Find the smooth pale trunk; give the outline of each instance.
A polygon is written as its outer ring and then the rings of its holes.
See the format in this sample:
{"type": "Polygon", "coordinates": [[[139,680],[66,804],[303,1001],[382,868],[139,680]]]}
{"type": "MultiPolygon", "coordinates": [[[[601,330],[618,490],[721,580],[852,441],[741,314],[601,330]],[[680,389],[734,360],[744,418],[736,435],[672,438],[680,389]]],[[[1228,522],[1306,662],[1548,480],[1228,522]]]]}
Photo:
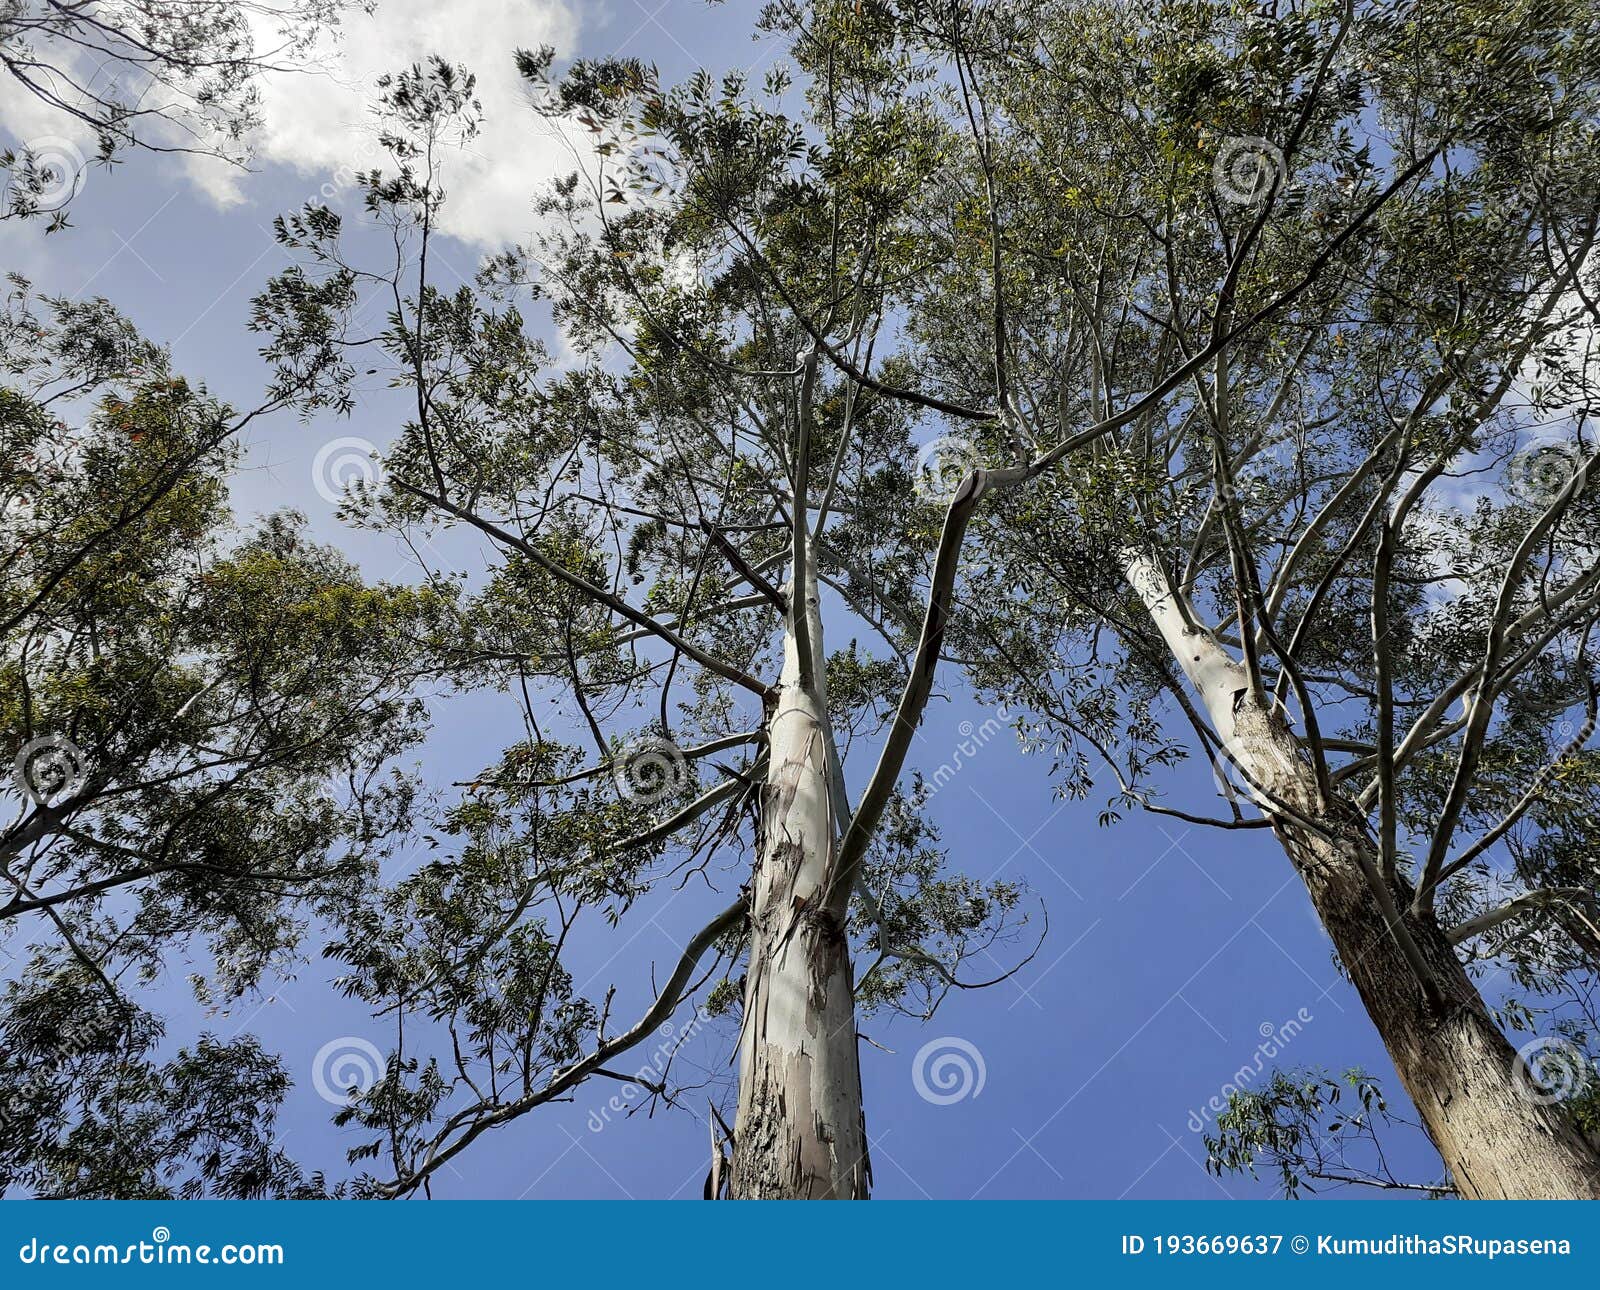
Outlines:
{"type": "Polygon", "coordinates": [[[1378,853],[1360,810],[1344,798],[1319,806],[1315,773],[1281,718],[1251,700],[1244,670],[1208,633],[1189,627],[1159,565],[1140,551],[1124,553],[1124,571],[1201,700],[1239,774],[1239,787],[1262,803],[1277,801],[1321,826],[1318,833],[1277,816],[1273,828],[1308,891],[1312,902],[1461,1195],[1470,1199],[1600,1198],[1600,1156],[1558,1107],[1535,1102],[1517,1054],[1497,1026],[1441,929],[1431,917],[1412,917],[1407,907],[1412,893],[1397,881],[1393,898],[1443,997],[1443,1005],[1430,1007],[1363,871],[1363,857],[1376,866],[1378,853]]]}
{"type": "Polygon", "coordinates": [[[809,614],[813,686],[803,688],[794,632],[787,633],[779,693],[769,726],[769,765],[761,812],[762,830],[752,892],[751,941],[739,1051],[739,1092],[730,1194],[744,1199],[866,1199],[870,1180],[862,1107],[852,970],[845,931],[848,891],[823,899],[831,881],[836,839],[830,794],[827,717],[815,581],[795,611],[809,614]]]}

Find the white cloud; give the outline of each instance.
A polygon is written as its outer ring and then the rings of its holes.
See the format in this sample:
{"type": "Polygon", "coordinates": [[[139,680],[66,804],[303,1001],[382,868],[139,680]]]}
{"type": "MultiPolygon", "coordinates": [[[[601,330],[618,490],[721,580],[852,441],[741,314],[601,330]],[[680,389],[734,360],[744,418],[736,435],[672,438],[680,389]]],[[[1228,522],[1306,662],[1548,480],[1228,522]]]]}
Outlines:
{"type": "MultiPolygon", "coordinates": [[[[445,160],[444,181],[449,197],[442,230],[480,247],[495,248],[524,237],[532,225],[531,200],[544,181],[575,166],[570,139],[530,109],[525,86],[512,64],[513,50],[550,44],[563,56],[574,52],[579,20],[563,0],[456,0],[444,7],[435,0],[382,0],[374,14],[351,13],[339,44],[323,53],[320,72],[270,75],[262,84],[263,124],[254,142],[257,170],[279,165],[311,180],[300,200],[327,200],[348,193],[352,171],[384,164],[372,108],[378,78],[436,54],[475,73],[484,115],[483,129],[468,146],[445,160]]],[[[192,157],[186,166],[193,181],[221,206],[247,201],[262,180],[209,159],[192,157]]]]}
{"type": "MultiPolygon", "coordinates": [[[[342,38],[315,56],[316,70],[270,74],[261,80],[263,122],[251,143],[255,154],[251,172],[203,154],[173,158],[173,169],[223,208],[258,200],[275,208],[318,198],[350,197],[353,171],[385,164],[372,111],[378,78],[436,54],[475,73],[484,128],[465,150],[448,157],[443,178],[450,198],[442,230],[484,249],[523,239],[533,223],[529,204],[547,180],[575,167],[574,146],[587,153],[579,132],[564,131],[531,111],[525,86],[513,67],[513,50],[550,44],[561,58],[575,53],[580,24],[572,0],[381,0],[371,15],[354,8],[345,19],[342,38]],[[309,180],[302,192],[285,194],[273,166],[309,180]]],[[[70,115],[41,102],[9,76],[0,76],[0,123],[11,140],[65,155],[95,155],[94,133],[70,115]]],[[[51,51],[81,79],[93,78],[83,58],[69,48],[51,51]]],[[[282,37],[265,27],[259,35],[262,48],[276,47],[282,37]]],[[[163,143],[185,142],[174,129],[163,143]]]]}

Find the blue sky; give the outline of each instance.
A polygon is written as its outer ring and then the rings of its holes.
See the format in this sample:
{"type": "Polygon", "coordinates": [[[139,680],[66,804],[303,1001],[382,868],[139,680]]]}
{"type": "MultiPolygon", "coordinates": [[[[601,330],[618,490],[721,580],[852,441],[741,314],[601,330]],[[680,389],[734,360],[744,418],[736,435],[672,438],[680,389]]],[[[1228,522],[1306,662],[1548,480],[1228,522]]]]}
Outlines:
{"type": "MultiPolygon", "coordinates": [[[[1255,1056],[1265,1034],[1300,1020],[1279,1064],[1369,1068],[1407,1109],[1390,1067],[1281,850],[1264,832],[1224,833],[1141,815],[1104,830],[1095,818],[1106,792],[1081,803],[1055,801],[1044,762],[1023,757],[1003,730],[968,756],[930,804],[955,864],[976,877],[1022,879],[1049,908],[1049,934],[1037,957],[1013,978],[987,991],[953,995],[931,1024],[868,1018],[861,1062],[878,1197],[1215,1197],[1271,1194],[1271,1184],[1208,1177],[1192,1117],[1255,1056]],[[982,1092],[942,1106],[918,1095],[913,1066],[924,1045],[951,1038],[981,1055],[982,1092]]],[[[149,157],[88,175],[69,230],[46,238],[39,226],[0,226],[0,264],[30,276],[42,291],[108,297],[173,352],[178,370],[245,407],[257,399],[266,374],[244,325],[251,296],[286,260],[269,235],[273,215],[339,183],[337,130],[317,131],[316,115],[281,133],[260,173],[223,180],[149,157]]],[[[446,268],[469,279],[479,254],[519,222],[535,178],[559,168],[560,149],[505,92],[511,46],[557,37],[563,55],[625,53],[656,62],[669,80],[701,64],[716,70],[768,62],[776,50],[749,39],[755,6],[679,0],[570,8],[476,0],[430,22],[418,3],[397,3],[404,41],[461,42],[505,52],[483,97],[493,119],[457,196],[485,211],[483,223],[440,247],[446,268]]],[[[702,1107],[591,1126],[617,1086],[603,1082],[484,1137],[438,1178],[434,1195],[492,1197],[698,1196],[709,1153],[702,1107]]],[[[284,1146],[303,1163],[341,1177],[354,1134],[335,1129],[311,1077],[319,1050],[346,1035],[386,1047],[385,1031],[326,987],[326,966],[315,959],[241,1010],[208,1017],[189,999],[178,962],[162,987],[173,1039],[250,1031],[283,1056],[297,1083],[284,1114],[284,1146]]],[[[253,431],[234,499],[242,517],[287,505],[307,512],[317,533],[349,550],[372,578],[408,578],[416,572],[389,539],[344,530],[312,482],[317,450],[344,434],[383,444],[393,435],[378,397],[345,421],[280,418],[253,431]]],[[[575,976],[587,994],[618,982],[617,1016],[646,999],[651,970],[675,959],[678,945],[720,901],[687,890],[615,934],[598,926],[576,946],[575,976]]],[[[440,786],[485,764],[493,736],[519,737],[516,710],[501,696],[473,695],[437,702],[425,774],[440,786]]],[[[934,705],[913,757],[925,774],[956,761],[962,740],[992,716],[958,693],[934,705]]],[[[1397,1137],[1391,1161],[1399,1177],[1431,1180],[1437,1160],[1415,1134],[1397,1137]]],[[[1216,801],[1209,768],[1188,765],[1171,774],[1170,790],[1192,808],[1216,801]]],[[[704,1062],[726,1080],[726,1031],[699,1034],[679,1060],[704,1062]]],[[[2,116],[7,134],[29,128],[2,116]]]]}

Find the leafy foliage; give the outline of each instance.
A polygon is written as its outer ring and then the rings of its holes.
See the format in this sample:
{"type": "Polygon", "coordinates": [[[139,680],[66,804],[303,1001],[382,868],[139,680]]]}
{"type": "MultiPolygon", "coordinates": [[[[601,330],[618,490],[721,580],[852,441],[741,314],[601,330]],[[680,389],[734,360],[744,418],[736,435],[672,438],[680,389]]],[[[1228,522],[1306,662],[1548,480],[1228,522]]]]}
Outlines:
{"type": "Polygon", "coordinates": [[[1261,1166],[1275,1171],[1283,1194],[1289,1198],[1350,1185],[1423,1192],[1433,1199],[1454,1194],[1448,1179],[1428,1184],[1398,1179],[1390,1172],[1378,1135],[1384,1127],[1407,1122],[1391,1113],[1377,1082],[1356,1068],[1335,1079],[1324,1071],[1308,1070],[1275,1071],[1265,1088],[1232,1093],[1228,1108],[1216,1121],[1217,1137],[1206,1136],[1207,1168],[1216,1174],[1246,1172],[1254,1177],[1261,1166]]]}
{"type": "Polygon", "coordinates": [[[96,154],[88,159],[66,138],[31,139],[0,153],[0,169],[10,173],[1,218],[47,218],[49,232],[66,226],[68,206],[81,188],[89,162],[110,165],[128,150],[205,154],[242,164],[249,154],[249,134],[259,123],[259,76],[272,70],[306,69],[321,38],[337,30],[346,0],[188,0],[180,5],[157,0],[103,0],[67,5],[38,0],[8,0],[0,10],[0,63],[15,87],[59,120],[62,135],[92,132],[96,154]]]}

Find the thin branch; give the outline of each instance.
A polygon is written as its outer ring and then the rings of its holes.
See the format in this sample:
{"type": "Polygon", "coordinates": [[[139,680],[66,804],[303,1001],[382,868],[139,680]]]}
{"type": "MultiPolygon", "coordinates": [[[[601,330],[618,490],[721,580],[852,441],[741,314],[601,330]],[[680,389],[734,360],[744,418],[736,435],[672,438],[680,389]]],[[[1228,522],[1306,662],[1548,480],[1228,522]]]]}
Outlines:
{"type": "Polygon", "coordinates": [[[626,1052],[651,1035],[679,1004],[698,963],[708,949],[745,919],[747,912],[747,898],[742,892],[738,899],[705,925],[686,945],[671,976],[650,1007],[633,1027],[609,1042],[599,1045],[591,1054],[552,1077],[542,1088],[488,1112],[465,1129],[455,1141],[441,1148],[437,1143],[422,1163],[404,1177],[399,1177],[380,1189],[383,1195],[393,1198],[411,1193],[437,1170],[467,1148],[478,1136],[494,1127],[516,1119],[539,1105],[555,1100],[622,1053],[626,1052]]]}

